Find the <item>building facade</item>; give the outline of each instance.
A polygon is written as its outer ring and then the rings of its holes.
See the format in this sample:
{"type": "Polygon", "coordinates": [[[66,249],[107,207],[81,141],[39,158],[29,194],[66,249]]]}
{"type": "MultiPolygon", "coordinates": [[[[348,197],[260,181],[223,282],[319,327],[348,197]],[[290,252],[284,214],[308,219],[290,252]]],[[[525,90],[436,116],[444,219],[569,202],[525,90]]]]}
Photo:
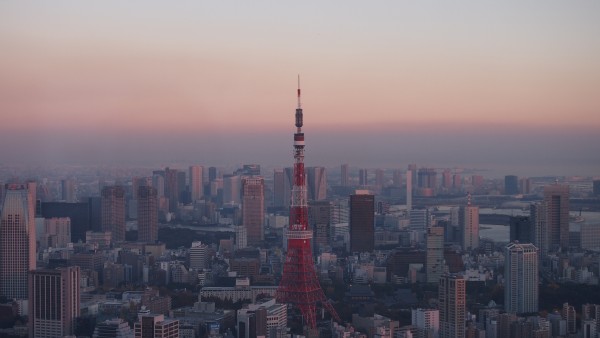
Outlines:
{"type": "Polygon", "coordinates": [[[358,190],[357,193],[350,196],[350,222],[349,226],[350,230],[350,252],[372,252],[374,249],[374,217],[375,207],[374,196],[365,191],[358,190]]]}
{"type": "Polygon", "coordinates": [[[257,246],[264,238],[264,232],[263,228],[264,220],[264,179],[261,177],[245,177],[242,181],[243,196],[242,213],[243,224],[246,228],[247,232],[247,244],[251,246],[257,246]]]}
{"type": "Polygon", "coordinates": [[[465,318],[466,314],[465,289],[465,280],[462,276],[446,274],[440,278],[438,287],[439,295],[438,299],[440,330],[440,338],[465,338],[465,318]]]}
{"type": "Polygon", "coordinates": [[[509,313],[519,314],[524,313],[532,313],[538,311],[538,250],[532,243],[524,243],[515,242],[507,244],[504,251],[505,261],[505,272],[504,270],[505,286],[504,290],[505,296],[505,311],[509,313]]]}
{"type": "Polygon", "coordinates": [[[150,243],[154,242],[158,240],[158,198],[156,189],[150,186],[140,186],[138,190],[138,241],[150,243]]]}
{"type": "Polygon", "coordinates": [[[102,231],[111,231],[113,241],[118,242],[125,241],[125,235],[126,231],[125,224],[125,191],[123,187],[119,186],[107,186],[102,189],[101,196],[101,221],[102,231]]]}

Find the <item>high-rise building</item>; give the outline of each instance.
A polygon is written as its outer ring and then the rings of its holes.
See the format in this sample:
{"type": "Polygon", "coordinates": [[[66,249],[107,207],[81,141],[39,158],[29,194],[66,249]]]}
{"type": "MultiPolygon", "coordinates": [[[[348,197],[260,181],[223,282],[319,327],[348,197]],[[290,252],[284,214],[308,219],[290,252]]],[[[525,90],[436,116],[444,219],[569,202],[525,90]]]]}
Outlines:
{"type": "Polygon", "coordinates": [[[385,182],[384,183],[385,178],[384,177],[384,170],[379,168],[375,170],[375,185],[380,188],[383,187],[385,182]]]}
{"type": "Polygon", "coordinates": [[[192,242],[191,248],[189,250],[189,263],[190,269],[200,270],[207,268],[208,260],[208,245],[204,244],[199,241],[194,241],[196,242],[192,242]]]}
{"type": "Polygon", "coordinates": [[[284,169],[275,169],[273,177],[273,206],[281,208],[287,206],[286,199],[289,199],[289,194],[287,197],[284,192],[285,191],[284,182],[284,169]]]}
{"type": "Polygon", "coordinates": [[[152,186],[157,190],[157,194],[158,198],[163,198],[166,196],[165,193],[165,182],[164,171],[155,171],[154,173],[153,171],[152,182],[152,186]]]}
{"type": "Polygon", "coordinates": [[[538,250],[532,243],[522,243],[514,242],[509,244],[504,248],[505,262],[505,272],[504,270],[505,286],[504,290],[505,296],[505,311],[509,313],[519,314],[524,313],[538,312],[538,250]]]}
{"type": "Polygon", "coordinates": [[[531,179],[527,178],[520,178],[519,181],[519,193],[524,194],[530,194],[531,192],[531,179]]]}
{"type": "Polygon", "coordinates": [[[29,337],[50,338],[69,336],[74,335],[75,323],[76,318],[80,316],[80,268],[75,266],[65,268],[32,270],[29,275],[29,337]]]}
{"type": "Polygon", "coordinates": [[[209,182],[211,182],[215,180],[220,177],[219,176],[218,171],[216,167],[209,167],[208,172],[208,176],[209,182]]]}
{"type": "Polygon", "coordinates": [[[548,239],[549,240],[547,227],[546,216],[546,207],[544,202],[539,203],[532,203],[530,206],[530,219],[532,235],[532,243],[538,248],[540,256],[544,256],[548,253],[549,247],[548,239]]]}
{"type": "Polygon", "coordinates": [[[138,241],[150,243],[154,242],[158,240],[158,202],[156,189],[150,186],[140,186],[138,190],[138,241]]]}
{"type": "Polygon", "coordinates": [[[77,202],[76,196],[75,181],[71,179],[65,179],[61,180],[61,200],[70,203],[77,202]]]}
{"type": "Polygon", "coordinates": [[[368,173],[367,169],[360,169],[359,172],[359,184],[360,186],[364,186],[368,185],[368,173]]]}
{"type": "Polygon", "coordinates": [[[416,327],[419,331],[419,337],[439,337],[439,319],[439,310],[435,309],[425,309],[419,308],[412,310],[412,319],[411,324],[416,327]]]}
{"type": "Polygon", "coordinates": [[[134,338],[179,338],[179,321],[172,319],[165,319],[163,314],[139,314],[139,321],[134,324],[134,338]]]}
{"type": "Polygon", "coordinates": [[[204,192],[203,171],[203,167],[198,165],[194,165],[189,167],[189,184],[190,188],[191,200],[194,201],[200,200],[203,198],[204,192]]]}
{"type": "Polygon", "coordinates": [[[261,177],[245,177],[242,181],[243,200],[242,207],[242,214],[243,224],[247,230],[247,237],[248,245],[255,246],[259,244],[264,238],[264,232],[263,228],[264,218],[264,179],[261,177]]]}
{"type": "Polygon", "coordinates": [[[342,164],[341,167],[341,176],[340,185],[345,187],[348,186],[349,186],[349,165],[347,164],[342,164]]]}
{"type": "Polygon", "coordinates": [[[548,239],[549,249],[567,248],[569,245],[569,185],[564,185],[554,184],[545,186],[543,194],[546,211],[546,221],[548,233],[548,239]]]}
{"type": "Polygon", "coordinates": [[[119,186],[107,186],[102,189],[101,196],[101,215],[102,231],[111,231],[113,241],[118,242],[125,241],[125,235],[126,231],[125,224],[125,192],[123,187],[119,186]]]}
{"type": "Polygon", "coordinates": [[[179,204],[179,200],[181,193],[179,189],[178,178],[178,169],[171,169],[167,167],[164,172],[164,176],[165,180],[164,184],[165,190],[165,197],[167,197],[169,202],[169,211],[174,212],[176,211],[179,204]]]}
{"type": "Polygon", "coordinates": [[[593,180],[593,195],[597,197],[600,196],[600,180],[593,180]]]}
{"type": "Polygon", "coordinates": [[[357,190],[356,193],[350,196],[350,222],[349,226],[350,230],[350,252],[372,252],[374,249],[374,217],[375,207],[374,196],[365,191],[357,190]]]}
{"type": "Polygon", "coordinates": [[[510,230],[510,242],[517,241],[521,243],[533,243],[532,236],[534,232],[532,228],[530,217],[524,216],[512,216],[509,218],[510,230]]]}
{"type": "Polygon", "coordinates": [[[324,167],[310,167],[306,168],[307,178],[307,187],[309,200],[317,201],[321,200],[325,200],[327,197],[327,178],[326,171],[324,167]]]}
{"type": "Polygon", "coordinates": [[[519,193],[519,189],[518,182],[519,180],[517,176],[513,175],[506,175],[505,177],[504,190],[506,195],[515,195],[519,193]]]}
{"type": "Polygon", "coordinates": [[[242,176],[228,174],[223,176],[223,204],[229,204],[238,205],[241,203],[241,199],[240,195],[242,190],[242,176]]]}
{"type": "Polygon", "coordinates": [[[412,203],[413,189],[412,185],[414,174],[411,170],[408,170],[406,174],[406,198],[407,212],[410,213],[412,209],[412,203]]]}
{"type": "Polygon", "coordinates": [[[35,208],[35,191],[30,190],[36,188],[29,185],[20,185],[14,184],[7,186],[4,199],[0,222],[0,296],[21,301],[28,299],[28,272],[36,268],[36,249],[35,208]]]}
{"type": "Polygon", "coordinates": [[[561,315],[562,319],[566,321],[567,327],[567,333],[570,334],[575,334],[577,333],[576,324],[576,313],[575,308],[567,303],[563,303],[563,307],[561,313],[561,315]]]}
{"type": "Polygon", "coordinates": [[[438,290],[438,299],[440,330],[440,338],[465,338],[466,297],[465,280],[461,275],[443,274],[439,281],[438,290]]]}
{"type": "Polygon", "coordinates": [[[427,283],[437,283],[444,272],[444,227],[430,227],[427,229],[426,240],[426,277],[427,283]]]}
{"type": "Polygon", "coordinates": [[[42,217],[47,218],[63,218],[67,217],[70,219],[71,227],[71,242],[75,243],[81,240],[85,240],[85,233],[90,230],[101,231],[101,197],[94,197],[92,198],[88,198],[88,202],[82,203],[52,202],[42,202],[41,207],[42,217]]]}
{"type": "Polygon", "coordinates": [[[71,222],[69,217],[62,217],[60,218],[52,218],[44,219],[44,228],[41,234],[37,234],[39,241],[40,249],[55,248],[66,248],[71,241],[71,222]]]}
{"type": "Polygon", "coordinates": [[[402,171],[397,169],[393,171],[392,183],[394,187],[402,187],[402,171]]]}
{"type": "Polygon", "coordinates": [[[330,245],[331,237],[331,223],[332,203],[328,201],[309,201],[308,222],[314,233],[314,240],[313,244],[316,252],[330,245]]]}
{"type": "Polygon", "coordinates": [[[424,196],[433,196],[436,194],[437,184],[437,173],[435,169],[431,168],[422,168],[418,170],[417,177],[418,180],[417,185],[419,189],[418,191],[419,195],[424,196]]]}
{"type": "Polygon", "coordinates": [[[425,208],[419,209],[414,209],[410,211],[409,220],[410,221],[409,226],[410,230],[421,231],[423,234],[430,225],[430,214],[429,209],[425,208]]]}
{"type": "Polygon", "coordinates": [[[462,248],[465,251],[476,249],[479,247],[479,207],[471,205],[470,197],[469,195],[468,200],[469,200],[466,206],[461,206],[459,216],[459,223],[461,228],[462,240],[461,242],[462,248]]]}
{"type": "Polygon", "coordinates": [[[236,250],[238,250],[243,249],[247,247],[247,230],[245,226],[241,225],[239,226],[235,226],[235,244],[236,250]]]}
{"type": "Polygon", "coordinates": [[[450,169],[444,169],[444,170],[442,173],[442,186],[444,189],[446,191],[450,190],[453,186],[452,174],[450,169]]]}

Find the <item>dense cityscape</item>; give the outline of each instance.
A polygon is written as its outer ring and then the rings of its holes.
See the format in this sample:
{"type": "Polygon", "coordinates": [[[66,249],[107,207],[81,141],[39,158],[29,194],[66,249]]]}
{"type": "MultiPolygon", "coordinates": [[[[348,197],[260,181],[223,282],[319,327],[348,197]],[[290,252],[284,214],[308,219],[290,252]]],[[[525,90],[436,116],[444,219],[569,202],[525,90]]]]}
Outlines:
{"type": "Polygon", "coordinates": [[[600,19],[600,1],[351,1],[91,1],[28,2],[0,1],[0,338],[600,338],[600,19]]]}
{"type": "Polygon", "coordinates": [[[65,167],[51,170],[4,168],[0,233],[0,335],[6,337],[384,337],[548,337],[596,337],[600,324],[600,180],[587,177],[520,177],[508,174],[502,179],[491,179],[476,171],[462,168],[432,168],[409,164],[406,169],[356,168],[344,163],[338,168],[304,167],[303,111],[299,87],[295,117],[294,166],[264,170],[259,164],[246,164],[233,169],[190,164],[187,168],[148,169],[65,167]]]}

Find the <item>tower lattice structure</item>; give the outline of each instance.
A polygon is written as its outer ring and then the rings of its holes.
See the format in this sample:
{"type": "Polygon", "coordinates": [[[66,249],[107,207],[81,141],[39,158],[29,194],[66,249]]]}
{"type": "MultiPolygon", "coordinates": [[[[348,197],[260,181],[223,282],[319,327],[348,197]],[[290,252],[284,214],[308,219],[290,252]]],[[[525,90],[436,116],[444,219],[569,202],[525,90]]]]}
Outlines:
{"type": "Polygon", "coordinates": [[[327,300],[318,280],[311,249],[312,232],[308,226],[308,212],[306,178],[304,168],[304,135],[302,131],[303,121],[303,112],[301,104],[301,90],[298,82],[298,104],[295,115],[295,125],[297,129],[294,135],[294,154],[293,183],[290,208],[289,227],[287,234],[288,242],[287,256],[284,264],[282,278],[276,293],[277,302],[291,304],[300,310],[306,325],[312,329],[316,328],[316,314],[319,303],[329,312],[336,321],[340,322],[339,316],[331,304],[327,300]]]}

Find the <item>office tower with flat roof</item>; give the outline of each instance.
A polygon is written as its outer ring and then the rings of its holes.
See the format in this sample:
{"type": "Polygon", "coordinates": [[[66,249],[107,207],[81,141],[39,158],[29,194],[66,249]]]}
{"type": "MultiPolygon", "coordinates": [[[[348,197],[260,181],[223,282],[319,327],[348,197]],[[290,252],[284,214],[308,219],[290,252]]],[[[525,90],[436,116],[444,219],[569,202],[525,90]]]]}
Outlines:
{"type": "Polygon", "coordinates": [[[465,280],[461,275],[443,274],[439,281],[438,290],[438,299],[440,330],[440,338],[465,338],[466,297],[465,280]]]}
{"type": "Polygon", "coordinates": [[[119,318],[110,319],[96,324],[92,338],[123,338],[132,337],[134,333],[127,322],[119,318]]]}
{"type": "Polygon", "coordinates": [[[193,165],[189,167],[189,181],[191,200],[193,201],[202,200],[204,193],[204,188],[203,175],[204,167],[197,165],[193,165]]]}
{"type": "Polygon", "coordinates": [[[257,246],[264,238],[264,232],[263,228],[264,218],[264,179],[261,177],[244,177],[242,181],[243,200],[242,205],[242,214],[243,224],[246,228],[247,232],[247,241],[249,246],[257,246]]]}
{"type": "Polygon", "coordinates": [[[37,234],[39,241],[40,249],[57,248],[66,248],[71,241],[71,220],[67,217],[62,217],[60,218],[50,218],[44,219],[44,227],[41,234],[37,234]]]}
{"type": "Polygon", "coordinates": [[[28,185],[12,184],[7,186],[5,193],[0,222],[0,296],[21,301],[28,299],[28,272],[36,268],[36,245],[35,212],[35,198],[31,191],[34,187],[28,185]]]}
{"type": "Polygon", "coordinates": [[[313,241],[314,251],[318,253],[331,243],[331,225],[332,203],[329,201],[309,201],[308,218],[308,223],[314,234],[314,243],[313,241]]]}
{"type": "Polygon", "coordinates": [[[167,167],[164,171],[164,176],[165,180],[164,184],[165,188],[165,197],[168,198],[169,204],[169,211],[174,212],[176,211],[179,204],[179,199],[181,193],[179,189],[178,178],[178,170],[167,167]]]}
{"type": "Polygon", "coordinates": [[[505,286],[504,290],[505,300],[505,312],[517,314],[538,312],[538,250],[532,243],[524,243],[512,242],[507,245],[504,250],[505,262],[504,267],[504,272],[505,286]]]}
{"type": "Polygon", "coordinates": [[[597,197],[599,197],[600,195],[600,180],[593,180],[593,195],[597,197]]]}
{"type": "Polygon", "coordinates": [[[72,202],[77,202],[76,196],[76,192],[75,181],[72,179],[64,179],[62,180],[61,181],[61,200],[67,202],[74,203],[72,202]]]}
{"type": "Polygon", "coordinates": [[[402,179],[402,171],[398,169],[397,169],[393,171],[392,176],[392,183],[394,187],[402,187],[403,182],[402,179]]]}
{"type": "Polygon", "coordinates": [[[459,222],[461,229],[462,239],[461,243],[463,251],[467,251],[477,249],[479,246],[479,207],[477,206],[471,205],[471,198],[469,194],[467,205],[460,207],[459,218],[459,222]]]}
{"type": "Polygon", "coordinates": [[[158,240],[158,201],[156,189],[150,186],[140,186],[138,190],[138,241],[148,243],[152,243],[158,240]]]}
{"type": "Polygon", "coordinates": [[[66,268],[32,270],[29,275],[29,292],[30,296],[29,301],[29,336],[39,338],[50,338],[70,336],[74,335],[76,319],[80,314],[80,270],[79,266],[64,267],[66,268]]]}
{"type": "Polygon", "coordinates": [[[340,185],[345,187],[348,186],[349,186],[349,165],[347,164],[342,164],[341,167],[341,174],[340,185]]]}
{"type": "Polygon", "coordinates": [[[435,169],[431,168],[422,168],[418,170],[417,176],[418,182],[417,181],[418,191],[419,196],[425,196],[429,197],[431,196],[435,196],[437,189],[437,173],[435,169]]]}
{"type": "Polygon", "coordinates": [[[125,191],[123,187],[119,186],[107,186],[102,189],[101,196],[101,214],[102,231],[111,231],[113,241],[118,242],[125,241],[125,235],[126,231],[125,224],[125,191]]]}
{"type": "Polygon", "coordinates": [[[521,243],[533,243],[532,236],[533,232],[530,217],[524,216],[512,216],[509,218],[510,232],[510,242],[517,241],[521,243]]]}
{"type": "Polygon", "coordinates": [[[414,175],[412,171],[408,170],[406,174],[406,199],[407,211],[410,215],[412,208],[412,206],[413,186],[412,185],[414,175]]]}
{"type": "MultiPolygon", "coordinates": [[[[285,200],[286,202],[286,195],[284,193],[285,189],[284,184],[284,169],[275,169],[273,175],[273,206],[279,208],[285,207],[286,205],[285,200]]],[[[289,199],[289,196],[287,196],[287,199],[289,199]]]]}
{"type": "Polygon", "coordinates": [[[368,185],[368,170],[366,169],[360,169],[359,172],[359,184],[360,186],[364,186],[368,185]]]}
{"type": "Polygon", "coordinates": [[[372,252],[374,249],[374,216],[375,208],[374,195],[370,194],[366,191],[357,190],[356,194],[350,195],[350,222],[349,226],[350,234],[350,252],[372,252]]]}
{"type": "Polygon", "coordinates": [[[238,175],[228,174],[223,176],[223,204],[227,204],[238,205],[241,203],[241,196],[240,196],[242,189],[242,177],[238,175]]]}
{"type": "Polygon", "coordinates": [[[547,216],[545,202],[541,202],[539,203],[532,203],[530,206],[530,218],[532,237],[531,236],[532,242],[537,248],[540,256],[545,256],[548,252],[549,248],[549,244],[548,242],[549,238],[548,234],[546,218],[547,216]]]}
{"type": "Polygon", "coordinates": [[[200,241],[192,242],[191,248],[189,250],[189,265],[190,269],[200,270],[208,267],[209,256],[208,252],[209,248],[208,245],[204,244],[200,241]]]}
{"type": "MultiPolygon", "coordinates": [[[[439,310],[435,309],[425,309],[420,308],[411,310],[412,317],[411,324],[417,328],[419,332],[419,337],[439,337],[439,310]]],[[[436,284],[439,280],[439,277],[436,282],[436,284]]]]}
{"type": "Polygon", "coordinates": [[[444,227],[428,227],[426,235],[426,279],[427,283],[437,283],[444,272],[444,227]]]}
{"type": "Polygon", "coordinates": [[[506,195],[515,195],[519,193],[518,184],[518,177],[514,175],[507,175],[505,176],[504,185],[504,191],[506,195]]]}
{"type": "Polygon", "coordinates": [[[309,200],[317,201],[321,200],[325,200],[327,197],[327,180],[326,169],[323,167],[310,167],[306,168],[307,182],[308,196],[309,200]]]}
{"type": "Polygon", "coordinates": [[[452,178],[452,174],[450,169],[444,169],[442,173],[442,187],[443,187],[445,191],[450,191],[448,190],[452,189],[453,183],[452,178]]]}
{"type": "Polygon", "coordinates": [[[543,198],[546,210],[546,221],[548,233],[548,239],[549,249],[556,250],[559,248],[568,248],[569,244],[569,185],[552,184],[544,187],[543,198]]]}
{"type": "Polygon", "coordinates": [[[385,182],[384,171],[384,170],[379,168],[375,170],[375,185],[380,188],[383,187],[385,182]]]}

